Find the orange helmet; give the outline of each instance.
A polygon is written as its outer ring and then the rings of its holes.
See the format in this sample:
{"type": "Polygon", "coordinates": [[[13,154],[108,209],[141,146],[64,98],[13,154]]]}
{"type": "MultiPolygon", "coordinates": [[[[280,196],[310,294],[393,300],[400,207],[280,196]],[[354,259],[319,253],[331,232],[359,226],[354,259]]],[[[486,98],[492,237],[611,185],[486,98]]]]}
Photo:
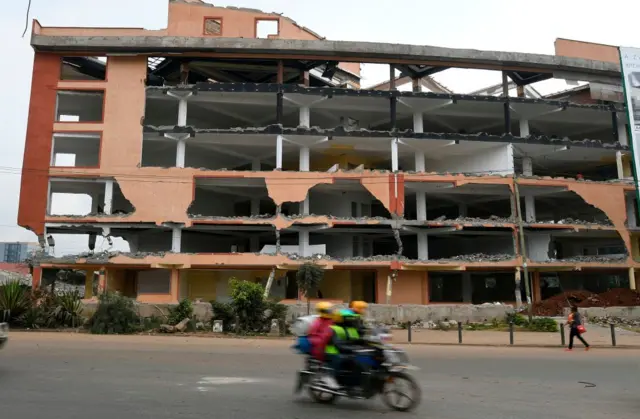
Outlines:
{"type": "Polygon", "coordinates": [[[362,315],[367,309],[369,304],[364,301],[352,301],[349,305],[352,310],[357,313],[362,315]]]}

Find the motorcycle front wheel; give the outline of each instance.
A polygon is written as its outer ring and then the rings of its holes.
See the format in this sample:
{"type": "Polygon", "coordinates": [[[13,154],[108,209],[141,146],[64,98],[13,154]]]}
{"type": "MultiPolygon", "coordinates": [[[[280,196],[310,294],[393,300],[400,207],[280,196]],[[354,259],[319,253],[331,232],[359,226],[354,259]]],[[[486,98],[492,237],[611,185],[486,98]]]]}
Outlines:
{"type": "Polygon", "coordinates": [[[414,378],[403,372],[395,371],[389,373],[383,387],[382,395],[384,403],[389,407],[395,410],[404,412],[412,410],[420,403],[421,397],[421,391],[414,378]]]}

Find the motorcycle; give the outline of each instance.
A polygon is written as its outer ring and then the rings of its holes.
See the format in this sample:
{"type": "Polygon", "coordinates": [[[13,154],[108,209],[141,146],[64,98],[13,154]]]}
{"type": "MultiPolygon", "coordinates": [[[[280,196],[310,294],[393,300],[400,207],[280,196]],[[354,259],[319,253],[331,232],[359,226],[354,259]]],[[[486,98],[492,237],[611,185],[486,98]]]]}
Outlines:
{"type": "Polygon", "coordinates": [[[320,362],[309,356],[302,337],[294,347],[297,352],[305,356],[305,367],[298,372],[297,383],[293,393],[296,394],[306,388],[310,396],[314,401],[325,404],[330,404],[336,402],[340,396],[352,399],[370,399],[380,394],[385,404],[396,411],[409,411],[413,409],[419,404],[421,396],[420,388],[415,380],[407,371],[419,369],[410,364],[405,350],[391,346],[388,342],[388,334],[381,330],[374,330],[366,339],[367,347],[356,351],[347,360],[344,364],[351,365],[351,368],[342,369],[337,375],[337,380],[340,388],[336,389],[329,387],[326,382],[326,377],[333,374],[332,370],[320,362]],[[402,383],[406,384],[407,391],[402,391],[402,383]]]}

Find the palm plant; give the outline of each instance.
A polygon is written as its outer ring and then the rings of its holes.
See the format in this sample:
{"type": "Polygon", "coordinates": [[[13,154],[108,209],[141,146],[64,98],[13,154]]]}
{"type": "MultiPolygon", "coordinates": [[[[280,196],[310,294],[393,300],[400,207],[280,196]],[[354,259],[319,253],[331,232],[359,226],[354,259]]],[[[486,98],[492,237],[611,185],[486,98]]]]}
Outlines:
{"type": "Polygon", "coordinates": [[[8,282],[3,285],[0,285],[0,318],[4,321],[13,322],[27,310],[29,306],[29,300],[27,292],[27,287],[19,281],[15,280],[8,282]]]}

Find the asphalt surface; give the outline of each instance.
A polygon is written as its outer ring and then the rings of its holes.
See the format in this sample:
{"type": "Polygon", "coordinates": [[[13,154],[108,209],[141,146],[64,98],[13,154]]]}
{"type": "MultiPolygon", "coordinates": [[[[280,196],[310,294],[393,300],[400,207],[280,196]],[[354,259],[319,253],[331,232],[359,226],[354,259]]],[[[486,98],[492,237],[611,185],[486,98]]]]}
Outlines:
{"type": "Polygon", "coordinates": [[[422,369],[413,373],[423,389],[422,403],[414,413],[391,412],[380,400],[368,401],[340,400],[334,407],[315,404],[305,395],[294,397],[292,393],[295,372],[302,360],[288,349],[291,341],[239,340],[149,336],[115,337],[46,333],[13,333],[9,342],[0,352],[0,418],[89,418],[93,419],[134,418],[196,418],[209,417],[231,419],[333,418],[409,417],[459,419],[480,418],[581,418],[638,418],[640,410],[640,351],[619,349],[574,350],[571,354],[555,349],[452,347],[440,346],[415,346],[407,348],[413,363],[422,369]]]}

